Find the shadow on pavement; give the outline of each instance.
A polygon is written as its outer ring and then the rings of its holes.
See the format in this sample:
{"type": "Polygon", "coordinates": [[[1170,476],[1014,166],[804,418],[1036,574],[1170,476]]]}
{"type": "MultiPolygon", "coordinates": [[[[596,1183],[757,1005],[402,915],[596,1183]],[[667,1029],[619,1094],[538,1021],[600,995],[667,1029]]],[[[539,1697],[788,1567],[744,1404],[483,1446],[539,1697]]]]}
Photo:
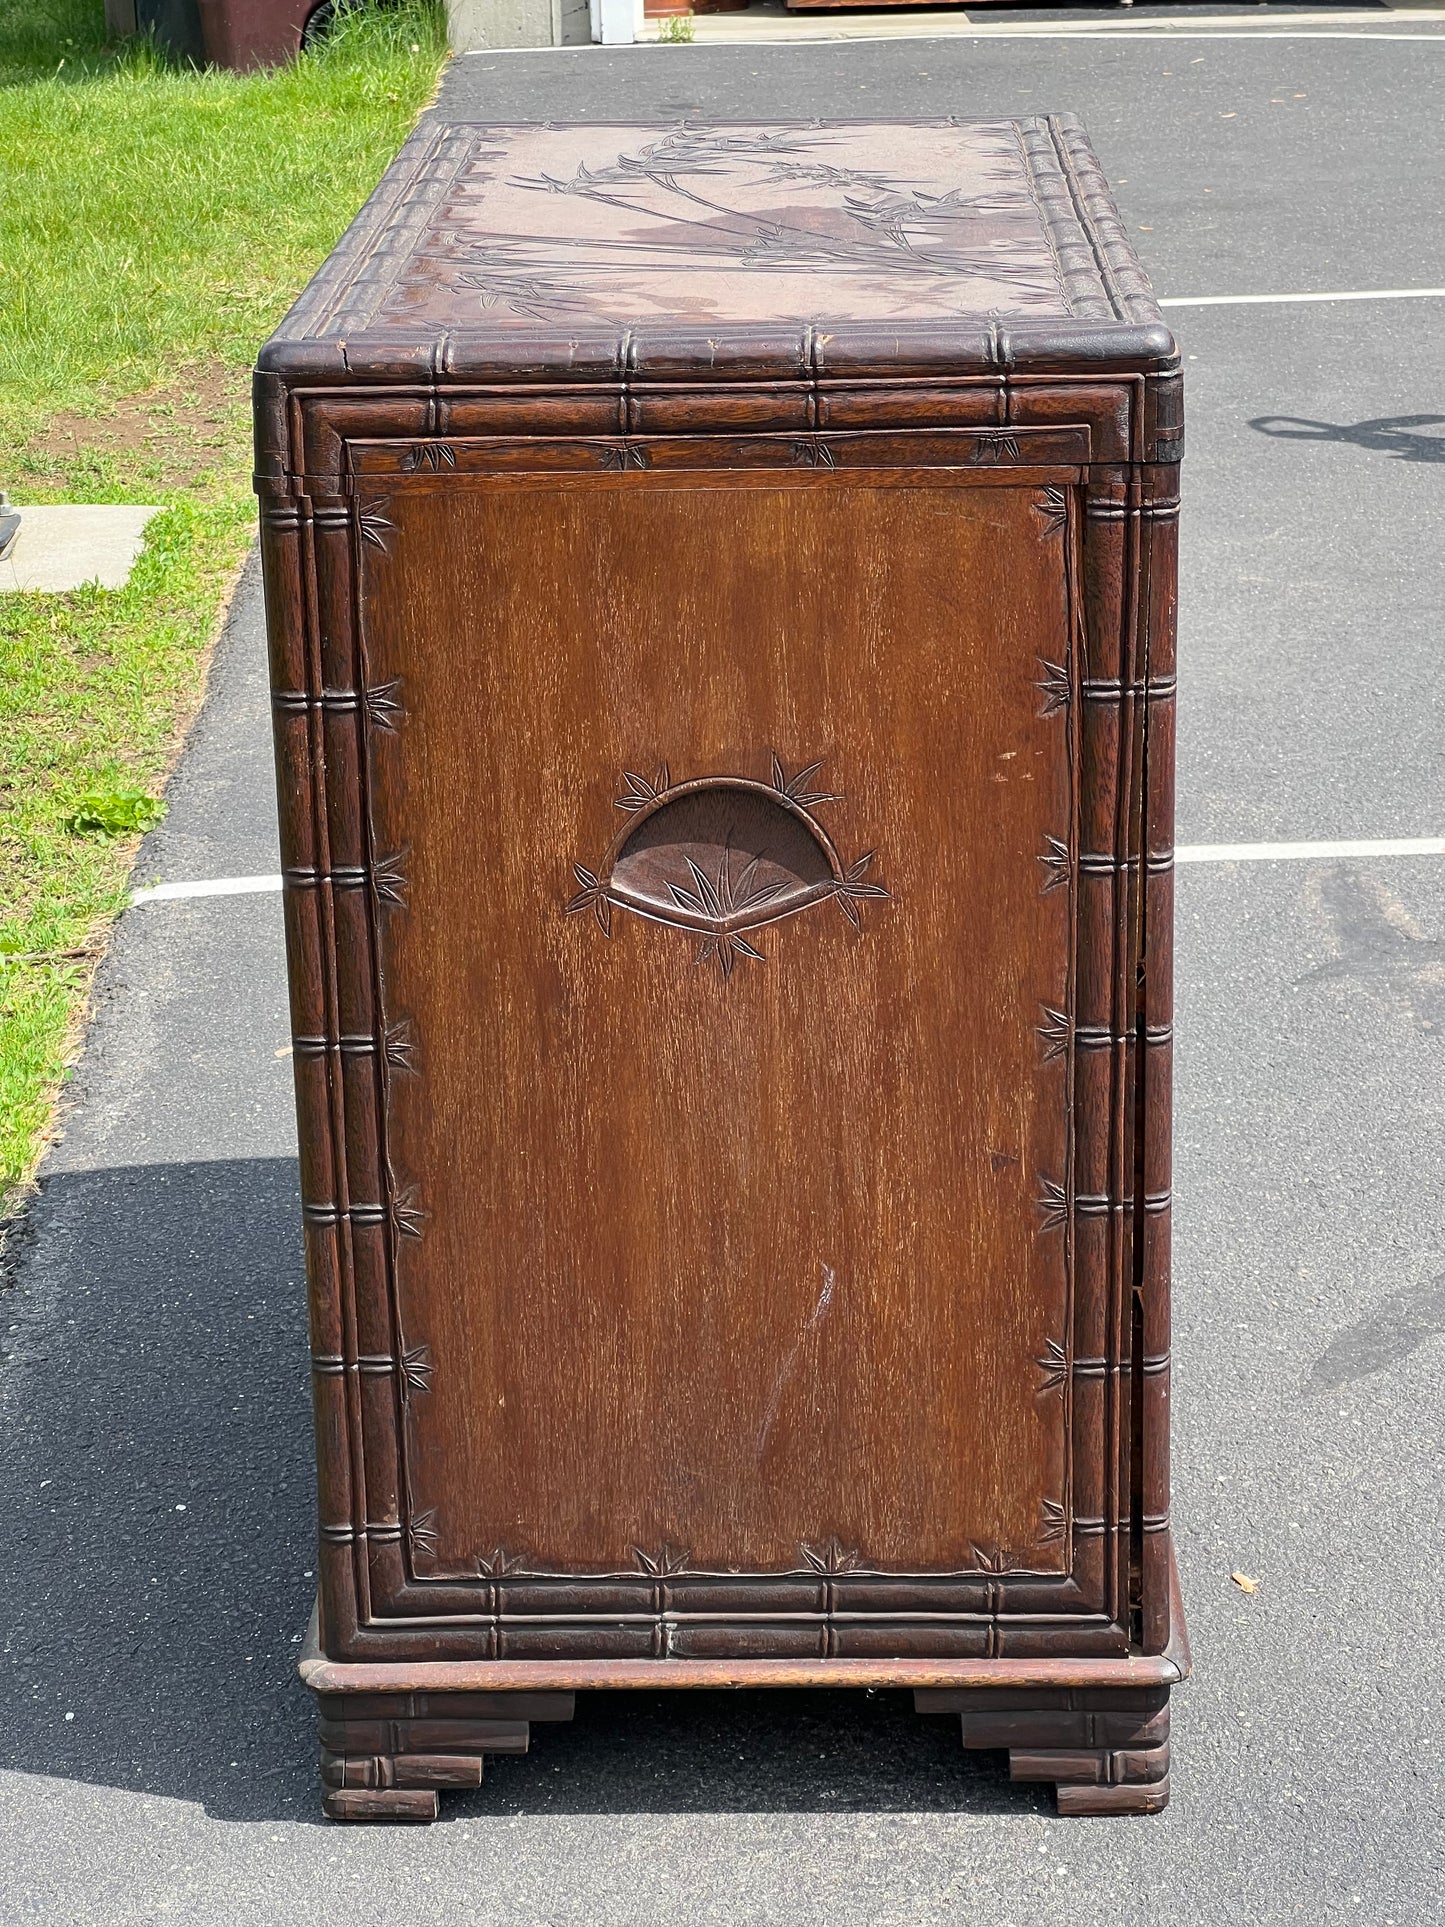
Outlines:
{"type": "MultiPolygon", "coordinates": [[[[0,1308],[0,1481],[11,1517],[0,1767],[197,1802],[223,1820],[319,1819],[314,1714],[292,1668],[313,1591],[311,1444],[296,1165],[287,1158],[52,1173],[35,1201],[0,1308]]],[[[1022,1816],[1045,1810],[1044,1788],[1008,1785],[1003,1755],[965,1756],[953,1720],[917,1718],[906,1693],[584,1694],[572,1725],[534,1727],[532,1753],[491,1763],[483,1790],[443,1804],[451,1814],[989,1810],[1022,1816]]]]}
{"type": "Polygon", "coordinates": [[[1419,433],[1423,429],[1445,430],[1445,415],[1402,415],[1347,424],[1279,416],[1264,416],[1250,419],[1248,426],[1269,437],[1314,443],[1333,442],[1386,453],[1406,462],[1445,463],[1445,433],[1419,433]]]}

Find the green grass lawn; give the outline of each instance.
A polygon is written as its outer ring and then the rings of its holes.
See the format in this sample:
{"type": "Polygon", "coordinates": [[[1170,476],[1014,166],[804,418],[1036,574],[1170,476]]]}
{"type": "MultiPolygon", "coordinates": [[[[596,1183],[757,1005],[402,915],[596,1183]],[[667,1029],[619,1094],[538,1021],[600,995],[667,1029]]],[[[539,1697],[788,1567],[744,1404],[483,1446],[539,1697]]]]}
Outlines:
{"type": "Polygon", "coordinates": [[[109,921],[122,904],[138,837],[76,828],[77,805],[90,793],[160,793],[197,703],[223,603],[252,528],[246,374],[258,346],[366,196],[433,90],[444,54],[443,25],[431,0],[354,14],[324,49],[279,72],[241,77],[177,69],[143,43],[104,47],[101,0],[0,0],[0,481],[19,502],[160,502],[130,586],[65,595],[0,595],[0,1223],[17,1205],[43,1146],[109,921]]]}

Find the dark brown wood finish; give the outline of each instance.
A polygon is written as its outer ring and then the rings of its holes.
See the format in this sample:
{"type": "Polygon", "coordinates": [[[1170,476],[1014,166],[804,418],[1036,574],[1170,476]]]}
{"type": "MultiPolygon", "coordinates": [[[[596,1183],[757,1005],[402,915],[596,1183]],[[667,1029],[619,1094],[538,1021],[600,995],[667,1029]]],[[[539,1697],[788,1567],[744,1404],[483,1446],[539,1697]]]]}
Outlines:
{"type": "Polygon", "coordinates": [[[852,1675],[961,1691],[966,1744],[1019,1713],[1015,1774],[1057,1779],[1071,1811],[1162,1805],[1163,1762],[1080,1722],[1180,1675],[1120,1675],[1179,1636],[1168,1541],[1168,1200],[1174,548],[1180,430],[1178,361],[1077,126],[1058,120],[976,126],[434,129],[418,135],[262,358],[255,388],[319,1438],[321,1664],[346,1666],[355,1710],[330,1709],[329,1812],[418,1812],[467,1753],[467,1717],[436,1747],[368,1705],[380,1668],[462,1667],[453,1694],[586,1685],[852,1675]]]}

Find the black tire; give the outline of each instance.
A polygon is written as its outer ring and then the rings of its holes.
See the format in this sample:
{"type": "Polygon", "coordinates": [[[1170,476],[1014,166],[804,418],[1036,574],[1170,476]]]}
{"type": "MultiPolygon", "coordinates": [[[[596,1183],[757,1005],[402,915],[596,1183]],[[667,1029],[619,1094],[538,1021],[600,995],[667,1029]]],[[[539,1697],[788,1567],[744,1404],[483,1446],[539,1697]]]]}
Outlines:
{"type": "Polygon", "coordinates": [[[337,0],[321,0],[309,13],[303,26],[300,43],[303,50],[312,51],[323,43],[334,26],[338,10],[337,0]]]}

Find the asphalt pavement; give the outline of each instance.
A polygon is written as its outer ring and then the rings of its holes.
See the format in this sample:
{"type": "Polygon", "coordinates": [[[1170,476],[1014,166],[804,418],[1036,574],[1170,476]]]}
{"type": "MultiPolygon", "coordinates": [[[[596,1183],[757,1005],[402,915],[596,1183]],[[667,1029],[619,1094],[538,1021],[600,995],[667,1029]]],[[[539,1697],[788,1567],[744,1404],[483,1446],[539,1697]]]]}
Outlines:
{"type": "MultiPolygon", "coordinates": [[[[0,1303],[0,1485],[7,1521],[0,1687],[0,1923],[538,1923],[540,1927],[931,1923],[1351,1923],[1417,1927],[1443,1919],[1440,1376],[1445,1357],[1445,1172],[1439,1151],[1445,1040],[1445,860],[1376,859],[1187,866],[1179,870],[1175,1520],[1197,1675],[1175,1698],[1173,1805],[1157,1819],[1059,1820],[1044,1788],[1010,1786],[1001,1756],[962,1754],[951,1722],[916,1719],[904,1694],[583,1695],[574,1725],[543,1728],[430,1830],[335,1828],[319,1819],[313,1714],[292,1667],[313,1588],[305,1326],[279,900],[272,895],[151,903],[124,916],[99,981],[95,1020],[0,1303]]],[[[1442,835],[1440,633],[1445,597],[1445,301],[1361,302],[1174,310],[1189,382],[1181,604],[1180,841],[1190,843],[1442,835]]],[[[1439,286],[1445,42],[1392,13],[1373,39],[1142,37],[597,50],[467,57],[448,71],[439,111],[454,119],[1000,114],[1067,108],[1083,115],[1162,296],[1439,286]]],[[[238,590],[203,712],[137,874],[145,882],[276,870],[259,586],[252,569],[238,590]]]]}

